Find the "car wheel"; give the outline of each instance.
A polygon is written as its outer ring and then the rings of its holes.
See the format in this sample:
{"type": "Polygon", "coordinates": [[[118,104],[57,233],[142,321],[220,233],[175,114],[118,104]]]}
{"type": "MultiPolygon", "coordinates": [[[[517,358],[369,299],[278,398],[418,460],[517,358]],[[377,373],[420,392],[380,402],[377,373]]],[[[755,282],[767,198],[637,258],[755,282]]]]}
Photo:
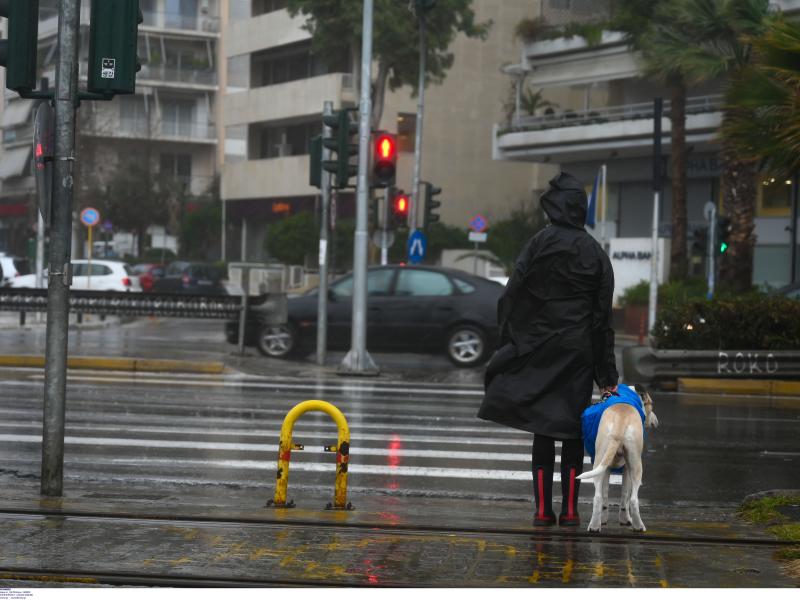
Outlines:
{"type": "Polygon", "coordinates": [[[476,326],[464,324],[457,326],[451,330],[447,338],[446,349],[446,353],[449,360],[456,366],[466,368],[473,367],[481,363],[486,353],[486,337],[482,330],[476,326]]]}
{"type": "Polygon", "coordinates": [[[284,359],[290,356],[295,348],[296,342],[296,335],[294,329],[288,324],[281,325],[264,325],[259,331],[256,343],[258,350],[265,356],[273,358],[284,359]]]}

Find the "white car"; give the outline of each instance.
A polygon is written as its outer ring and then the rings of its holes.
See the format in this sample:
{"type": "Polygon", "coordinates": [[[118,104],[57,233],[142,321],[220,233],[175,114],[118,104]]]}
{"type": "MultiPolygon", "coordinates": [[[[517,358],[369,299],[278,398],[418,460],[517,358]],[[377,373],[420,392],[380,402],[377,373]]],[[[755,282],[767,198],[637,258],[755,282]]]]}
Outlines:
{"type": "Polygon", "coordinates": [[[30,272],[29,264],[28,260],[13,256],[4,253],[0,253],[0,286],[5,286],[10,285],[13,280],[30,272]]]}
{"type": "MultiPolygon", "coordinates": [[[[91,260],[91,275],[89,271],[89,260],[84,260],[72,260],[73,278],[71,289],[84,290],[128,292],[142,292],[139,278],[133,274],[130,266],[123,262],[106,260],[91,260]]],[[[11,283],[11,287],[18,288],[36,288],[36,278],[33,274],[15,278],[11,283]]],[[[47,273],[46,270],[43,274],[43,286],[47,287],[47,273]]]]}

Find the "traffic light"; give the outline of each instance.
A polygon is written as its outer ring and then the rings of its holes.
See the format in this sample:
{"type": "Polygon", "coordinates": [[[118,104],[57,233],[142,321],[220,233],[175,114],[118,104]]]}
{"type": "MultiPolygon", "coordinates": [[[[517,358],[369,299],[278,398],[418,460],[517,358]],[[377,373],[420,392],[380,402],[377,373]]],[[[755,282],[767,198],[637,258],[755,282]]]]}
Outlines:
{"type": "Polygon", "coordinates": [[[358,124],[351,120],[350,114],[358,109],[343,109],[330,115],[323,115],[323,123],[330,128],[332,137],[324,137],[322,142],[324,147],[336,153],[335,160],[322,161],[322,168],[336,176],[336,187],[340,189],[349,187],[349,179],[357,174],[358,167],[350,164],[350,157],[357,154],[359,150],[358,144],[351,141],[351,137],[358,132],[358,124]]]}
{"type": "Polygon", "coordinates": [[[89,92],[111,96],[117,94],[135,94],[136,73],[141,67],[137,58],[138,25],[143,22],[143,16],[139,6],[139,0],[104,0],[92,2],[91,9],[89,54],[87,88],[89,92]]]}
{"type": "Polygon", "coordinates": [[[23,95],[35,89],[37,81],[37,57],[39,0],[0,0],[0,16],[8,18],[8,39],[0,41],[0,66],[6,67],[6,87],[23,95]]]}
{"type": "Polygon", "coordinates": [[[708,251],[708,230],[705,226],[694,229],[693,233],[692,248],[692,254],[704,256],[708,251]]]}
{"type": "Polygon", "coordinates": [[[434,211],[441,206],[441,202],[434,199],[435,196],[441,194],[443,188],[436,187],[429,183],[424,181],[425,191],[425,212],[423,229],[427,230],[428,226],[439,221],[441,217],[434,211]]]}
{"type": "Polygon", "coordinates": [[[730,231],[731,227],[729,218],[720,216],[721,217],[717,217],[716,228],[716,239],[718,251],[720,255],[725,253],[729,247],[730,241],[730,231]]]}
{"type": "Polygon", "coordinates": [[[407,227],[410,207],[410,198],[403,190],[393,190],[389,197],[390,203],[389,228],[391,229],[407,227]]]}
{"type": "Polygon", "coordinates": [[[393,185],[396,179],[397,147],[397,140],[396,135],[384,132],[377,132],[374,138],[374,143],[373,184],[377,187],[388,187],[393,185]]]}

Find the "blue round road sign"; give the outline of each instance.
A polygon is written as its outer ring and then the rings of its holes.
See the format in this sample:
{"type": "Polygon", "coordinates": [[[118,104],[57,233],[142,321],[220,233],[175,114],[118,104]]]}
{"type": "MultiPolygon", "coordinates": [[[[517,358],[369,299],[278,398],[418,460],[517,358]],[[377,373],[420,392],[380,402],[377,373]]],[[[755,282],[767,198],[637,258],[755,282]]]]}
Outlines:
{"type": "Polygon", "coordinates": [[[100,220],[100,214],[98,210],[90,207],[83,210],[80,215],[80,219],[83,224],[88,227],[92,227],[98,224],[100,220]]]}

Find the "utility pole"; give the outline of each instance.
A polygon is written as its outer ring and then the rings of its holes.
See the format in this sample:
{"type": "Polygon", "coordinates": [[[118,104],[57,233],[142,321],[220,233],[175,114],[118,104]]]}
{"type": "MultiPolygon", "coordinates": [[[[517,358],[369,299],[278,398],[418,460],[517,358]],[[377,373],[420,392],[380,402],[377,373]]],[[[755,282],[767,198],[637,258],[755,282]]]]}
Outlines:
{"type": "Polygon", "coordinates": [[[377,375],[379,371],[366,349],[367,277],[368,237],[367,227],[368,215],[368,194],[369,190],[367,176],[369,153],[371,102],[371,76],[374,0],[363,0],[362,52],[361,71],[360,79],[361,85],[359,111],[359,146],[357,184],[356,227],[354,243],[352,332],[351,337],[351,348],[339,367],[340,374],[377,375]]]}
{"type": "Polygon", "coordinates": [[[789,280],[792,285],[797,282],[798,275],[797,271],[798,253],[798,234],[797,230],[798,214],[798,197],[800,184],[800,180],[796,172],[792,179],[792,197],[791,220],[789,227],[790,237],[790,253],[791,258],[790,265],[791,271],[789,280]]]}
{"type": "Polygon", "coordinates": [[[78,48],[80,0],[59,0],[58,43],[55,98],[55,145],[53,194],[49,262],[47,323],[41,480],[41,494],[47,496],[61,496],[63,489],[63,469],[69,310],[69,289],[71,282],[70,254],[72,223],[73,182],[78,71],[78,48]]]}
{"type": "MultiPolygon", "coordinates": [[[[317,325],[317,365],[325,366],[327,349],[328,268],[329,217],[331,190],[331,175],[321,166],[326,161],[330,161],[332,151],[322,146],[322,159],[320,167],[321,173],[321,206],[319,256],[318,314],[317,325]]],[[[323,108],[323,116],[333,116],[333,103],[325,100],[323,108]]],[[[333,130],[323,122],[323,139],[330,138],[333,130]]]]}
{"type": "Polygon", "coordinates": [[[656,98],[654,102],[653,145],[654,150],[653,155],[653,214],[650,282],[649,299],[649,331],[653,330],[655,323],[656,317],[658,282],[658,234],[660,210],[661,176],[661,149],[663,102],[662,98],[656,98]]]}
{"type": "Polygon", "coordinates": [[[418,100],[416,121],[415,144],[415,157],[413,181],[411,190],[412,200],[409,212],[409,236],[417,229],[417,220],[419,201],[419,190],[421,175],[422,140],[423,132],[424,108],[424,100],[426,76],[426,60],[427,48],[425,11],[418,5],[417,9],[419,22],[419,52],[420,56],[419,67],[418,100]]]}
{"type": "Polygon", "coordinates": [[[712,300],[715,292],[716,274],[716,252],[717,244],[716,237],[717,209],[715,203],[709,202],[709,206],[706,211],[706,216],[708,221],[707,248],[708,253],[707,262],[707,299],[712,300]]]}

